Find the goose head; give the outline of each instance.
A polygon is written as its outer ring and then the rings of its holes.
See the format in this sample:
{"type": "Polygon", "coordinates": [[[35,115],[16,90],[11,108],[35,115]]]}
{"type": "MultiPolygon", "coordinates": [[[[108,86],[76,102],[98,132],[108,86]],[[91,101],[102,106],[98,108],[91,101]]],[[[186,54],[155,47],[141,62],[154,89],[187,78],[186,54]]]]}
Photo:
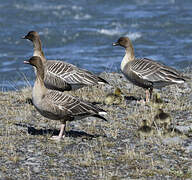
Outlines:
{"type": "Polygon", "coordinates": [[[117,42],[116,42],[111,45],[116,46],[121,46],[125,48],[127,48],[131,46],[132,48],[132,45],[131,40],[127,37],[120,37],[117,42]]]}
{"type": "Polygon", "coordinates": [[[41,58],[37,56],[34,56],[32,57],[28,60],[24,61],[24,64],[28,64],[33,66],[37,68],[38,69],[42,69],[43,68],[43,64],[41,58]]]}
{"type": "Polygon", "coordinates": [[[21,39],[27,39],[33,42],[34,41],[39,38],[39,34],[35,31],[29,31],[31,32],[27,32],[29,33],[21,39]]]}

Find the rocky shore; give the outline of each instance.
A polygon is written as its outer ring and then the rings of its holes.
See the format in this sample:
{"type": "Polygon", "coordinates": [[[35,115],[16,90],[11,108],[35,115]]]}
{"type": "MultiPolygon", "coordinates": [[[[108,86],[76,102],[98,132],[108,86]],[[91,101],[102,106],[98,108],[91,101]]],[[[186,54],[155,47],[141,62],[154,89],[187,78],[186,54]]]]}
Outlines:
{"type": "MultiPolygon", "coordinates": [[[[80,180],[109,179],[113,180],[120,179],[135,179],[139,178],[162,179],[192,179],[192,81],[181,85],[175,85],[169,86],[160,90],[155,90],[154,94],[160,94],[159,100],[154,98],[151,103],[144,103],[141,101],[144,97],[144,90],[131,84],[124,78],[122,74],[114,73],[104,73],[100,75],[110,82],[111,85],[88,87],[82,89],[71,93],[84,99],[92,102],[100,106],[109,113],[105,116],[108,122],[93,118],[87,118],[81,121],[71,122],[67,124],[67,137],[59,142],[56,142],[49,139],[53,134],[59,134],[60,123],[55,121],[43,118],[35,109],[30,102],[32,87],[27,87],[19,91],[0,92],[0,179],[50,179],[54,180],[59,179],[76,179],[80,180]],[[171,116],[171,123],[167,129],[160,127],[152,126],[156,114],[159,107],[171,116]],[[118,104],[106,105],[104,101],[107,94],[114,91],[118,86],[122,92],[122,101],[118,104]],[[152,134],[145,136],[138,133],[140,127],[143,120],[147,120],[149,125],[153,130],[152,134]]],[[[187,73],[188,77],[192,77],[192,74],[187,73]]]]}

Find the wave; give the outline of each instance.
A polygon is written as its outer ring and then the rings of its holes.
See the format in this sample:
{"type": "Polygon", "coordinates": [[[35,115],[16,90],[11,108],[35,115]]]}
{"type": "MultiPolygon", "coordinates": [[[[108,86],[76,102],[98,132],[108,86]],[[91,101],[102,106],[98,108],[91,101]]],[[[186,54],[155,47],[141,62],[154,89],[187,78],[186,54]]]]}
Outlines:
{"type": "Polygon", "coordinates": [[[79,14],[76,14],[74,17],[75,20],[86,20],[91,18],[91,15],[87,14],[81,14],[83,13],[79,14]]]}
{"type": "Polygon", "coordinates": [[[135,40],[140,38],[141,36],[142,38],[142,34],[139,32],[130,32],[125,35],[126,36],[130,38],[130,39],[134,41],[135,40]]]}
{"type": "Polygon", "coordinates": [[[121,33],[118,29],[114,29],[110,30],[106,29],[100,29],[98,32],[101,34],[112,36],[116,35],[120,35],[121,33]]]}
{"type": "Polygon", "coordinates": [[[42,2],[40,3],[34,3],[30,4],[18,3],[12,5],[17,9],[21,9],[29,11],[35,11],[42,10],[40,11],[51,10],[68,10],[81,11],[84,9],[80,6],[72,5],[74,6],[72,6],[64,4],[55,4],[55,5],[42,2]]]}
{"type": "Polygon", "coordinates": [[[118,35],[121,36],[126,36],[130,38],[131,40],[135,40],[140,38],[141,36],[142,38],[142,34],[139,32],[132,32],[124,33],[118,29],[110,29],[112,30],[106,29],[102,29],[98,31],[101,35],[102,34],[110,36],[118,35]]]}
{"type": "Polygon", "coordinates": [[[14,7],[17,9],[21,9],[29,11],[33,11],[42,10],[40,11],[49,10],[60,10],[66,8],[66,5],[48,5],[44,3],[40,3],[42,4],[29,4],[31,5],[27,4],[14,4],[14,7]]]}

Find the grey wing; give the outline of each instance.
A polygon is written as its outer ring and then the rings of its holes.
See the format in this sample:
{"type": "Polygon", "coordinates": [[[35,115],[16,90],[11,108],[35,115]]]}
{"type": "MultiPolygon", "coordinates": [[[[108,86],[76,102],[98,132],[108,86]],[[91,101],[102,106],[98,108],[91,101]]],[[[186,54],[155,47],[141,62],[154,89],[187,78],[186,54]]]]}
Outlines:
{"type": "Polygon", "coordinates": [[[141,78],[148,81],[153,82],[164,82],[179,83],[183,83],[184,81],[185,80],[181,77],[181,73],[180,73],[174,69],[159,63],[146,58],[142,58],[144,59],[137,59],[134,61],[132,63],[130,67],[132,72],[133,71],[136,74],[141,78]]]}
{"type": "Polygon", "coordinates": [[[52,104],[56,110],[57,111],[61,113],[65,113],[65,115],[74,116],[85,116],[99,114],[97,113],[105,111],[92,104],[81,100],[68,94],[57,91],[49,91],[49,92],[46,96],[46,98],[49,102],[49,104],[52,104]]]}
{"type": "Polygon", "coordinates": [[[49,89],[61,91],[70,91],[72,89],[71,85],[67,83],[67,82],[62,79],[55,76],[51,73],[46,73],[45,77],[44,78],[44,82],[46,87],[49,89]]]}
{"type": "Polygon", "coordinates": [[[98,84],[101,80],[101,82],[105,80],[103,80],[97,76],[88,71],[81,69],[80,69],[75,66],[71,64],[66,63],[61,61],[46,61],[48,62],[47,69],[47,73],[55,77],[64,81],[68,84],[73,85],[93,85],[98,84]]]}

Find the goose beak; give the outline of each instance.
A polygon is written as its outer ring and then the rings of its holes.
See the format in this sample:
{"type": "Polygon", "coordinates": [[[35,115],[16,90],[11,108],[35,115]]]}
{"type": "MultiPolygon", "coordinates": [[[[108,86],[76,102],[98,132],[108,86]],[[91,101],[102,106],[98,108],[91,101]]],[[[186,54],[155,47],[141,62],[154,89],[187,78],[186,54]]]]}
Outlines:
{"type": "Polygon", "coordinates": [[[111,44],[114,46],[118,46],[120,44],[117,42],[111,44]]]}
{"type": "Polygon", "coordinates": [[[22,63],[26,64],[30,64],[30,62],[29,61],[25,61],[22,63]]]}
{"type": "Polygon", "coordinates": [[[21,37],[21,39],[27,39],[26,36],[22,36],[24,37],[21,37]]]}

